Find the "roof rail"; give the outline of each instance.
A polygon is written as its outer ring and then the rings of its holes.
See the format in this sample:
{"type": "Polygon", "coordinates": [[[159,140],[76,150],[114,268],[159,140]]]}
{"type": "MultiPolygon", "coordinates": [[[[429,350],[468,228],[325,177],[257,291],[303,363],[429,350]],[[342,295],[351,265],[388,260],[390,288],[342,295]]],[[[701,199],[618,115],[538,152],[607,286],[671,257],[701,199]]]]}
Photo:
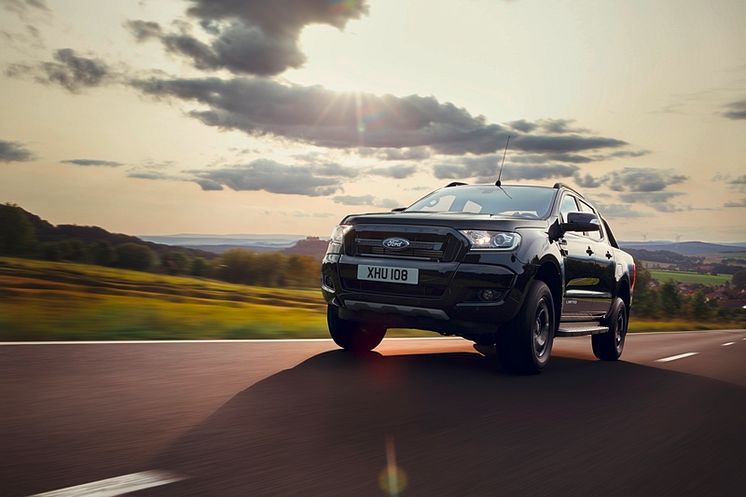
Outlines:
{"type": "Polygon", "coordinates": [[[566,184],[559,182],[558,182],[554,184],[553,188],[557,189],[564,188],[571,191],[576,194],[583,198],[584,198],[583,194],[582,194],[572,187],[566,184]]]}
{"type": "Polygon", "coordinates": [[[445,186],[445,188],[457,186],[462,186],[467,185],[467,183],[461,182],[452,182],[445,186]]]}

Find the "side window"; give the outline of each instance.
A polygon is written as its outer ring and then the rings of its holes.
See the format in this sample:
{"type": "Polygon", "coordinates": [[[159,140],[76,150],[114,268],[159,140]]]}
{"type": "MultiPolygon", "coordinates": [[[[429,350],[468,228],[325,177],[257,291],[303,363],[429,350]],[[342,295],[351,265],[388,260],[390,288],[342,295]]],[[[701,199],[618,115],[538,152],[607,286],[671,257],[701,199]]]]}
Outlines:
{"type": "Polygon", "coordinates": [[[579,210],[576,201],[574,197],[568,194],[564,196],[560,205],[560,211],[562,222],[567,222],[567,214],[570,212],[578,212],[579,210]]]}
{"type": "MultiPolygon", "coordinates": [[[[582,212],[593,213],[598,217],[598,213],[588,204],[581,200],[579,200],[579,204],[582,212]]],[[[602,231],[596,231],[592,232],[588,232],[584,234],[592,239],[599,241],[603,239],[602,231]]],[[[599,224],[601,221],[599,216],[599,218],[599,224]]],[[[603,228],[600,226],[602,230],[603,228]]]]}

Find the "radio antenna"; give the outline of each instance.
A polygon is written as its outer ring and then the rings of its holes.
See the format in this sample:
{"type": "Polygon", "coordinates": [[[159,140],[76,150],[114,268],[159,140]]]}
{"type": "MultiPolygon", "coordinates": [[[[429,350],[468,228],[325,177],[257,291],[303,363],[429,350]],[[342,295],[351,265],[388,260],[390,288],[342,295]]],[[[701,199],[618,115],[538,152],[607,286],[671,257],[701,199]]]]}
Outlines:
{"type": "Polygon", "coordinates": [[[511,137],[512,136],[508,135],[501,164],[497,180],[495,184],[496,186],[501,187],[501,176],[503,169],[505,161],[507,151],[509,143],[511,137]]]}

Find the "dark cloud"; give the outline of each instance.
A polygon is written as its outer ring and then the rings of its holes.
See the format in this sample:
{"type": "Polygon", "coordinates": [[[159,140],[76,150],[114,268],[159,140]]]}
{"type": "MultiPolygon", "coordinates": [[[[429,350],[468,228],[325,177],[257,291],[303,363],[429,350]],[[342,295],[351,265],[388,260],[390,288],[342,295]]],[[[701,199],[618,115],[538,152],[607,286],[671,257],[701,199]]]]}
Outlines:
{"type": "MultiPolygon", "coordinates": [[[[469,112],[450,103],[442,103],[433,97],[378,95],[355,93],[337,93],[319,86],[305,86],[282,84],[272,80],[239,78],[228,80],[207,78],[199,79],[134,80],[132,85],[146,94],[162,98],[174,98],[203,104],[206,108],[189,113],[209,126],[242,131],[252,136],[273,135],[324,147],[339,148],[372,148],[391,149],[425,147],[436,153],[459,155],[466,153],[483,154],[494,152],[502,147],[508,134],[507,129],[495,124],[488,124],[483,116],[473,116],[469,112]]],[[[626,142],[610,138],[567,134],[563,135],[518,135],[510,147],[529,153],[558,154],[622,147],[626,142]]]]}
{"type": "Polygon", "coordinates": [[[260,159],[247,164],[200,171],[194,171],[195,175],[194,181],[200,185],[203,190],[219,190],[226,187],[236,191],[257,191],[262,190],[274,193],[293,194],[311,196],[322,196],[331,195],[342,189],[340,178],[332,176],[323,176],[312,166],[290,166],[266,159],[260,159]]]}
{"type": "Polygon", "coordinates": [[[725,106],[726,110],[723,113],[724,116],[730,119],[738,120],[742,120],[746,119],[746,100],[741,100],[739,101],[731,102],[725,106]]]}
{"type": "Polygon", "coordinates": [[[551,135],[524,135],[515,137],[515,142],[510,142],[517,148],[529,152],[552,153],[565,153],[576,152],[586,150],[592,150],[625,146],[627,143],[621,140],[610,138],[591,136],[583,136],[576,134],[564,134],[559,136],[551,135]]]}
{"type": "Polygon", "coordinates": [[[348,178],[354,178],[360,175],[360,170],[357,168],[346,166],[334,163],[326,163],[314,166],[314,173],[325,176],[334,176],[348,178]]]}
{"type": "Polygon", "coordinates": [[[102,59],[80,56],[72,49],[67,48],[57,50],[54,54],[54,61],[43,62],[35,66],[23,64],[11,64],[6,71],[6,75],[13,77],[33,76],[38,82],[50,85],[59,85],[71,92],[76,93],[85,88],[101,86],[109,81],[112,75],[109,67],[102,59]]]}
{"type": "Polygon", "coordinates": [[[15,13],[22,17],[31,11],[37,11],[50,12],[45,0],[0,0],[0,5],[7,11],[15,13]]]}
{"type": "Polygon", "coordinates": [[[514,121],[507,123],[510,127],[520,132],[529,133],[533,131],[538,128],[538,124],[534,122],[530,122],[523,119],[514,121]]]}
{"type": "Polygon", "coordinates": [[[191,33],[188,26],[181,25],[176,32],[168,32],[156,23],[139,20],[129,21],[125,24],[139,42],[158,38],[168,52],[188,58],[198,69],[210,71],[225,69],[237,74],[268,76],[280,74],[287,69],[300,67],[306,60],[298,44],[300,33],[305,26],[313,24],[326,24],[343,29],[349,20],[358,18],[367,13],[365,1],[294,0],[224,0],[192,0],[188,13],[203,29],[210,39],[206,42],[191,33]]]}
{"type": "MultiPolygon", "coordinates": [[[[498,165],[501,157],[498,153],[477,157],[465,157],[458,161],[452,161],[434,165],[433,170],[435,177],[439,179],[459,179],[476,178],[483,182],[493,182],[498,176],[498,165]]],[[[502,180],[543,180],[551,178],[558,178],[572,176],[580,169],[573,165],[546,163],[518,164],[511,161],[505,164],[502,175],[502,180]]]]}
{"type": "Polygon", "coordinates": [[[746,207],[746,198],[736,201],[732,201],[724,203],[723,206],[727,208],[741,208],[746,207]]]}
{"type": "Polygon", "coordinates": [[[556,134],[575,133],[585,133],[589,131],[584,128],[579,128],[572,126],[575,120],[567,119],[543,119],[538,121],[537,122],[539,128],[548,133],[556,134]]]}
{"type": "Polygon", "coordinates": [[[634,167],[625,167],[620,171],[614,171],[603,177],[601,181],[609,186],[612,190],[622,192],[659,192],[666,189],[668,186],[681,183],[688,179],[686,175],[677,174],[671,169],[640,168],[634,167]]]}
{"type": "Polygon", "coordinates": [[[12,141],[0,140],[0,162],[20,162],[29,161],[34,158],[33,154],[21,143],[12,141]]]}
{"type": "Polygon", "coordinates": [[[603,184],[600,178],[595,178],[589,174],[586,173],[585,175],[579,174],[575,174],[574,179],[575,183],[579,186],[585,188],[597,188],[603,184]]]}
{"type": "Polygon", "coordinates": [[[93,166],[114,167],[118,167],[123,165],[122,163],[114,161],[94,159],[70,159],[61,161],[62,163],[67,164],[71,164],[81,166],[93,166]]]}
{"type": "Polygon", "coordinates": [[[397,179],[402,179],[413,175],[417,170],[417,166],[413,165],[400,164],[402,165],[395,165],[391,166],[374,168],[369,171],[370,174],[374,175],[387,177],[397,179]]]}
{"type": "Polygon", "coordinates": [[[692,208],[676,206],[670,202],[677,197],[684,195],[684,192],[662,191],[653,191],[649,192],[643,191],[641,192],[627,192],[619,194],[619,198],[624,202],[631,204],[645,204],[660,212],[676,212],[690,210],[692,208]]]}
{"type": "Polygon", "coordinates": [[[393,199],[381,199],[371,195],[354,196],[350,195],[339,195],[332,198],[335,203],[351,206],[371,206],[389,209],[395,208],[400,204],[393,199]]]}

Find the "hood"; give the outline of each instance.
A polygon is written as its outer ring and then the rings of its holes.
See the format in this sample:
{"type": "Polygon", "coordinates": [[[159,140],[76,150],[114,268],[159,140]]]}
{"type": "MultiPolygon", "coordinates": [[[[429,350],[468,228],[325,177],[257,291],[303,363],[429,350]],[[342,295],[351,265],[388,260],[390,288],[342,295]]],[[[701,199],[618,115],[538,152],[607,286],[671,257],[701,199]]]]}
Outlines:
{"type": "Polygon", "coordinates": [[[347,216],[341,223],[354,225],[367,224],[436,226],[460,229],[504,230],[510,231],[522,228],[539,228],[546,229],[548,225],[548,220],[539,220],[464,213],[450,213],[436,212],[432,213],[422,212],[389,212],[385,213],[355,214],[347,216]]]}

